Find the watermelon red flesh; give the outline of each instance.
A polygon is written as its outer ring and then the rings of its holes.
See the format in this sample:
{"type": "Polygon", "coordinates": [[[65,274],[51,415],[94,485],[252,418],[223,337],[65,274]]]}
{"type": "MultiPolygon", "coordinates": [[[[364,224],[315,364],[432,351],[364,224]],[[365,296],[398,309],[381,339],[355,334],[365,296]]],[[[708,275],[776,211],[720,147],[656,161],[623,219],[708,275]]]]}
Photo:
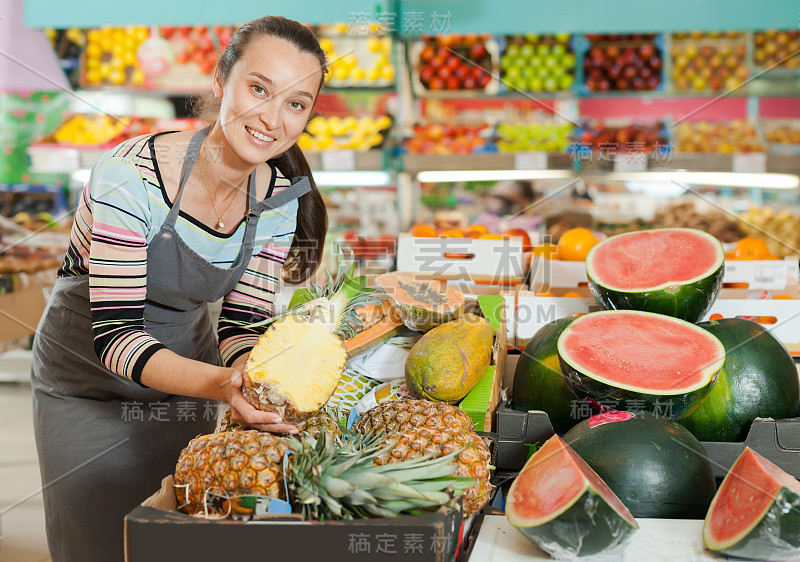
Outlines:
{"type": "Polygon", "coordinates": [[[719,268],[723,258],[720,254],[720,244],[710,236],[691,229],[659,229],[655,230],[622,234],[608,239],[594,250],[591,261],[591,266],[594,279],[607,288],[628,291],[641,291],[657,289],[699,280],[719,268]],[[659,267],[649,267],[655,260],[659,267]]]}
{"type": "Polygon", "coordinates": [[[692,322],[700,321],[709,310],[721,289],[724,270],[724,253],[721,245],[713,236],[701,231],[690,229],[658,229],[654,230],[621,234],[607,239],[594,247],[587,256],[586,265],[590,290],[598,302],[606,309],[639,310],[664,314],[692,322]]]}
{"type": "Polygon", "coordinates": [[[601,311],[585,315],[575,320],[562,333],[557,343],[559,356],[566,382],[579,399],[588,398],[615,409],[640,411],[644,409],[670,417],[679,418],[692,413],[709,393],[725,358],[724,348],[719,340],[706,331],[684,321],[661,315],[636,311],[601,311]]]}
{"type": "Polygon", "coordinates": [[[510,488],[506,506],[506,515],[510,523],[543,549],[552,554],[586,555],[593,554],[614,546],[625,540],[638,526],[633,516],[596,473],[555,434],[530,458],[510,488]]]}
{"type": "Polygon", "coordinates": [[[746,447],[724,480],[712,502],[705,520],[703,531],[704,542],[709,549],[737,556],[765,558],[784,558],[800,553],[800,482],[757,453],[746,447]]]}

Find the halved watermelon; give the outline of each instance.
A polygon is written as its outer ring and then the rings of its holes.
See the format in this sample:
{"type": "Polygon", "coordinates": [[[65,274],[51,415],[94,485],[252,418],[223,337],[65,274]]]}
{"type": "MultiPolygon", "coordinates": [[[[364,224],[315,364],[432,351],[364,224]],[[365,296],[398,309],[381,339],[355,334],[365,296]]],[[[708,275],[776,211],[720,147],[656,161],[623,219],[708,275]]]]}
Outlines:
{"type": "Polygon", "coordinates": [[[511,486],[507,497],[505,514],[509,522],[543,550],[556,557],[563,558],[594,554],[623,543],[638,529],[638,524],[625,506],[591,468],[555,434],[529,459],[511,486]]]}
{"type": "Polygon", "coordinates": [[[588,416],[583,414],[585,409],[580,407],[580,402],[572,392],[566,382],[559,363],[557,347],[558,338],[563,331],[574,319],[570,317],[556,320],[545,325],[528,341],[518,361],[513,381],[512,407],[517,410],[525,411],[532,410],[541,410],[547,413],[556,433],[564,433],[577,423],[588,416]]]}
{"type": "Polygon", "coordinates": [[[576,319],[562,332],[557,344],[560,362],[567,383],[578,398],[588,398],[612,409],[635,411],[649,411],[677,419],[691,413],[709,394],[725,359],[725,350],[721,342],[709,332],[690,323],[676,318],[647,312],[614,310],[589,313],[576,319]]]}
{"type": "Polygon", "coordinates": [[[385,292],[401,311],[401,319],[409,329],[426,332],[437,326],[456,319],[461,315],[465,302],[465,297],[461,291],[442,282],[423,278],[411,273],[392,272],[376,276],[375,281],[385,292]]]}
{"type": "Polygon", "coordinates": [[[590,289],[596,300],[606,309],[640,310],[668,315],[692,322],[700,321],[712,306],[721,288],[724,270],[724,251],[720,242],[710,234],[694,229],[672,228],[625,233],[610,237],[593,247],[585,260],[590,289]]]}
{"type": "Polygon", "coordinates": [[[606,412],[582,421],[565,434],[563,439],[603,480],[628,508],[634,517],[659,518],[685,518],[698,519],[704,516],[714,495],[716,484],[712,465],[699,441],[687,430],[668,418],[644,412],[606,412]]]}
{"type": "Polygon", "coordinates": [[[739,557],[763,559],[784,559],[800,555],[800,482],[754,451],[746,447],[723,481],[709,508],[703,527],[703,538],[707,549],[739,557]]]}
{"type": "Polygon", "coordinates": [[[739,318],[725,318],[697,324],[719,338],[726,350],[726,358],[717,380],[707,399],[692,413],[680,420],[681,425],[688,428],[700,441],[743,441],[753,420],[758,417],[778,419],[797,416],[800,409],[800,383],[794,360],[781,342],[762,326],[755,322],[739,318]]]}

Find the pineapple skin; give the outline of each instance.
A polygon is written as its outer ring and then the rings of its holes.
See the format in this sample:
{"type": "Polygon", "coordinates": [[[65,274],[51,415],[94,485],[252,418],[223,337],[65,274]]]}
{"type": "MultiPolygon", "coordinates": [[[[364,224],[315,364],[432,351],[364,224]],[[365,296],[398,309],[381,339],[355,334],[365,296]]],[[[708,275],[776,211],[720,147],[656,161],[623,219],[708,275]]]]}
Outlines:
{"type": "Polygon", "coordinates": [[[407,460],[416,459],[430,453],[437,458],[464,448],[457,458],[457,467],[451,475],[476,478],[477,483],[465,490],[462,497],[465,515],[477,513],[488,503],[493,487],[491,483],[490,454],[487,444],[474,432],[466,430],[450,431],[440,431],[423,428],[414,428],[388,435],[381,440],[381,444],[390,448],[373,461],[376,466],[398,463],[407,460]]]}
{"type": "Polygon", "coordinates": [[[198,436],[192,440],[182,452],[177,463],[174,476],[176,500],[181,510],[192,515],[204,513],[203,501],[206,490],[224,491],[228,496],[243,495],[262,495],[286,500],[284,489],[283,458],[289,447],[285,439],[266,433],[253,430],[237,430],[198,436]]]}
{"type": "MultiPolygon", "coordinates": [[[[342,432],[340,427],[333,417],[326,412],[320,411],[313,415],[303,422],[298,424],[298,429],[308,432],[313,438],[318,439],[321,432],[326,430],[338,439],[342,439],[342,432]]],[[[228,409],[220,422],[219,433],[225,432],[246,431],[251,429],[232,419],[232,414],[230,409],[228,409]]]]}
{"type": "Polygon", "coordinates": [[[352,431],[362,434],[372,433],[376,434],[410,430],[419,427],[435,430],[473,430],[473,421],[467,413],[455,406],[426,400],[410,399],[399,399],[385,402],[367,411],[353,427],[352,431]]]}

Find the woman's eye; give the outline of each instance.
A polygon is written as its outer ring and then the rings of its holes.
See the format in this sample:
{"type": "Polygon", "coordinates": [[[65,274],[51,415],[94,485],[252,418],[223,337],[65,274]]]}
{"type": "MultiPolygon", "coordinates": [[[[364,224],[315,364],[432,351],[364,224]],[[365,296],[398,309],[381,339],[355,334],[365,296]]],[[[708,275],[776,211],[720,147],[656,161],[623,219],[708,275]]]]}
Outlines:
{"type": "Polygon", "coordinates": [[[300,102],[294,101],[295,102],[290,102],[292,109],[298,110],[302,110],[306,109],[304,104],[300,102]]]}
{"type": "Polygon", "coordinates": [[[257,84],[252,86],[252,89],[255,93],[260,95],[266,93],[265,89],[259,85],[258,86],[257,84]]]}

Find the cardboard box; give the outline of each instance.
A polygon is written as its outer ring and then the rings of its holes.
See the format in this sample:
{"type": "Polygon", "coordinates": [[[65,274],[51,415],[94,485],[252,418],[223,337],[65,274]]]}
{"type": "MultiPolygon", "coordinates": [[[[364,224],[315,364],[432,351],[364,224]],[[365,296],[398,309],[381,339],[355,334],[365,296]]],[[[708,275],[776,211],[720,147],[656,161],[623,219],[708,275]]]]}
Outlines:
{"type": "MultiPolygon", "coordinates": [[[[324,522],[303,522],[297,515],[267,516],[254,521],[209,520],[193,517],[177,511],[172,475],[163,479],[161,489],[125,517],[125,562],[171,562],[180,561],[207,562],[247,557],[262,560],[347,560],[394,561],[402,559],[436,562],[467,560],[458,554],[461,549],[462,516],[460,510],[443,508],[436,512],[404,517],[324,522]]],[[[472,545],[479,525],[471,525],[464,545],[472,545]]],[[[474,520],[479,521],[483,515],[478,515],[474,520]]]]}
{"type": "Polygon", "coordinates": [[[500,285],[519,285],[523,279],[523,240],[518,237],[500,240],[460,238],[434,238],[414,237],[408,234],[400,234],[398,238],[397,255],[397,271],[415,273],[436,279],[447,280],[456,279],[500,285]]]}
{"type": "MultiPolygon", "coordinates": [[[[778,420],[758,418],[753,423],[744,442],[701,442],[712,464],[716,477],[723,479],[746,445],[757,452],[796,478],[800,478],[800,417],[778,420]]],[[[524,466],[529,449],[525,444],[542,443],[554,434],[553,427],[546,412],[535,410],[524,412],[512,409],[510,403],[505,402],[499,406],[497,414],[497,469],[505,471],[518,471],[524,466]]]]}

